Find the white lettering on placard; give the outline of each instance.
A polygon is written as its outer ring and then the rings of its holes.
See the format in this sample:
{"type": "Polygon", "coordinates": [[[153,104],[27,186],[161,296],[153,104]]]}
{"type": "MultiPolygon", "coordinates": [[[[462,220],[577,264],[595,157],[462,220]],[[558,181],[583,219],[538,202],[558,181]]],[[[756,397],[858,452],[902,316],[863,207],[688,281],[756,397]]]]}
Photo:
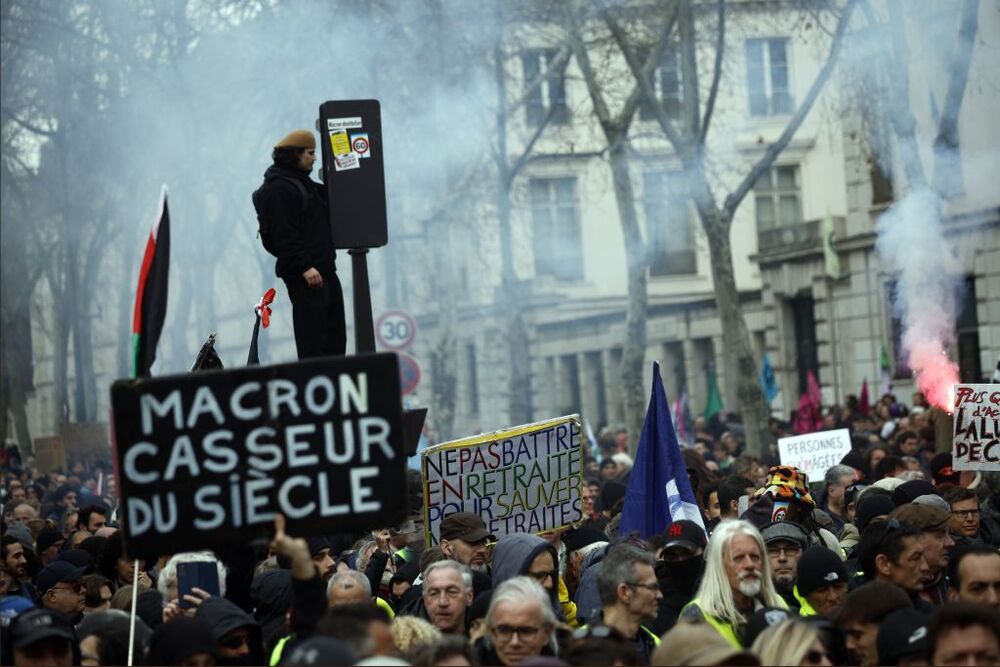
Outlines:
{"type": "Polygon", "coordinates": [[[141,397],[140,406],[142,431],[143,435],[149,435],[153,429],[153,415],[164,417],[172,413],[174,422],[174,428],[178,430],[183,429],[183,424],[180,389],[175,389],[169,393],[161,403],[155,397],[147,394],[141,397]]]}
{"type": "Polygon", "coordinates": [[[779,456],[782,465],[794,466],[807,475],[810,481],[822,480],[828,468],[838,464],[847,453],[851,451],[852,445],[849,431],[845,429],[837,429],[778,439],[779,456]]]}

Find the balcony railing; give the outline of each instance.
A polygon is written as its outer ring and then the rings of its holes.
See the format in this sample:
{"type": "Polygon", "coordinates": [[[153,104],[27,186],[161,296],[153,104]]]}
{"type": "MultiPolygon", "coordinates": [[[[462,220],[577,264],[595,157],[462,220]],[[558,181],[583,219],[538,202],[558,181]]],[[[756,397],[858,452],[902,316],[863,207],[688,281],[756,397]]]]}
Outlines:
{"type": "MultiPolygon", "coordinates": [[[[821,250],[822,242],[823,218],[801,222],[797,224],[768,229],[758,230],[758,248],[760,252],[801,251],[814,250],[821,250]]],[[[833,220],[834,238],[843,238],[844,232],[845,218],[834,215],[833,220]]]]}

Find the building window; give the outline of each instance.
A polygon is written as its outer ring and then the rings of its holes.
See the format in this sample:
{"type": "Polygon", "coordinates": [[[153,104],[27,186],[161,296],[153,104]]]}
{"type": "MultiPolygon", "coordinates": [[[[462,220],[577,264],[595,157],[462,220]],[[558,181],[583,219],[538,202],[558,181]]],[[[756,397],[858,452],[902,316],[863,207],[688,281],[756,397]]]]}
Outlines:
{"type": "MultiPolygon", "coordinates": [[[[666,115],[670,118],[675,119],[680,118],[682,109],[682,75],[678,51],[672,47],[666,49],[661,57],[660,62],[652,72],[652,83],[656,97],[660,102],[666,115]]],[[[651,120],[656,118],[655,110],[647,101],[643,101],[639,111],[641,120],[651,120]]],[[[640,63],[645,63],[649,55],[650,49],[646,47],[637,51],[640,63]]]]}
{"type": "Polygon", "coordinates": [[[529,181],[532,219],[536,276],[549,275],[562,280],[581,280],[583,276],[583,261],[582,240],[575,177],[562,178],[536,178],[529,181]]]}
{"type": "Polygon", "coordinates": [[[792,103],[789,76],[789,67],[787,55],[787,39],[781,38],[747,40],[747,81],[751,116],[764,116],[792,113],[792,103]]]}
{"type": "Polygon", "coordinates": [[[908,359],[903,349],[902,342],[904,327],[900,309],[897,305],[897,284],[895,280],[891,280],[886,283],[886,294],[890,318],[890,337],[892,365],[892,379],[912,379],[912,371],[908,365],[908,359]]]}
{"type": "Polygon", "coordinates": [[[553,65],[558,53],[557,49],[528,49],[521,54],[525,85],[530,88],[525,105],[527,125],[535,128],[543,122],[551,110],[552,114],[551,123],[567,123],[569,115],[566,102],[565,75],[566,60],[556,69],[553,65]]]}
{"type": "Polygon", "coordinates": [[[697,270],[694,231],[689,212],[688,200],[680,183],[681,178],[679,172],[653,171],[644,173],[644,207],[647,234],[652,252],[650,267],[650,276],[662,276],[695,274],[697,270]]]}
{"type": "Polygon", "coordinates": [[[798,166],[776,166],[767,171],[759,177],[754,187],[756,217],[758,232],[764,232],[775,229],[792,227],[802,222],[799,171],[798,166]]]}

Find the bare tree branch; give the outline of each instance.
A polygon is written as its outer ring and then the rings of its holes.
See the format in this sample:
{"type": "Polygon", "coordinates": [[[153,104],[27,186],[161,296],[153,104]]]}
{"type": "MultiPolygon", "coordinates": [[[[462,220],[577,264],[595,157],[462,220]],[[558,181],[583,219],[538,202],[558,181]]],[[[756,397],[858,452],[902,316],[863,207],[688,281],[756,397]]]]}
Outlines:
{"type": "Polygon", "coordinates": [[[24,129],[36,134],[47,137],[52,137],[56,135],[57,131],[43,129],[26,121],[25,122],[9,111],[3,110],[2,113],[3,117],[15,123],[24,129]]]}
{"type": "Polygon", "coordinates": [[[725,212],[731,216],[757,180],[773,163],[779,154],[783,151],[799,128],[811,109],[832,72],[857,0],[849,0],[841,16],[826,60],[803,101],[778,139],[765,150],[764,154],[754,165],[737,188],[725,199],[723,206],[725,212]]]}
{"type": "Polygon", "coordinates": [[[947,153],[959,150],[958,121],[970,69],[975,38],[978,28],[979,0],[963,0],[959,31],[950,67],[948,86],[937,133],[934,143],[935,162],[934,169],[934,188],[944,196],[954,190],[949,184],[958,185],[956,171],[959,167],[947,153]]]}
{"type": "Polygon", "coordinates": [[[718,0],[718,9],[716,50],[711,84],[702,122],[698,143],[700,147],[705,143],[715,104],[722,72],[722,68],[725,45],[725,17],[726,9],[725,0],[718,0]]]}
{"type": "MultiPolygon", "coordinates": [[[[508,169],[505,180],[505,186],[508,191],[517,175],[529,159],[535,145],[542,135],[554,116],[556,111],[556,105],[550,105],[545,117],[534,130],[529,140],[513,165],[508,169]]],[[[506,155],[500,158],[505,159],[506,155]]]]}

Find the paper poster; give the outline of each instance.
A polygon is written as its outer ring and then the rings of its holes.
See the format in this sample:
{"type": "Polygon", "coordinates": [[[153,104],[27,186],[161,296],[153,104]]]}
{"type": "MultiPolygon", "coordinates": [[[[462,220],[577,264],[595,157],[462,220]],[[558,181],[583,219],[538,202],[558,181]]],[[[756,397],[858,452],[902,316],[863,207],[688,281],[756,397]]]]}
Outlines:
{"type": "Polygon", "coordinates": [[[811,481],[822,480],[827,470],[831,467],[840,463],[842,459],[853,447],[848,429],[816,432],[798,436],[778,439],[779,455],[781,464],[794,466],[806,474],[811,481]]]}
{"type": "Polygon", "coordinates": [[[357,128],[358,129],[362,128],[362,117],[348,117],[346,118],[331,118],[327,120],[327,127],[328,131],[344,130],[357,128]]]}
{"type": "Polygon", "coordinates": [[[351,152],[350,142],[346,131],[339,131],[335,132],[331,132],[330,135],[331,149],[334,156],[340,156],[345,155],[351,152]]]}
{"type": "Polygon", "coordinates": [[[335,170],[339,172],[352,169],[357,169],[360,167],[360,163],[356,154],[352,152],[347,153],[347,154],[334,157],[335,163],[335,170]]]}
{"type": "Polygon", "coordinates": [[[1000,470],[1000,385],[992,384],[957,384],[955,388],[955,404],[952,452],[954,470],[979,470],[996,471],[1000,470]]]}
{"type": "Polygon", "coordinates": [[[581,423],[578,415],[573,415],[444,443],[422,451],[422,465],[424,481],[426,539],[429,546],[438,544],[441,519],[458,512],[471,512],[480,515],[491,534],[498,536],[516,533],[540,533],[571,525],[583,519],[581,506],[582,464],[581,423]]]}

